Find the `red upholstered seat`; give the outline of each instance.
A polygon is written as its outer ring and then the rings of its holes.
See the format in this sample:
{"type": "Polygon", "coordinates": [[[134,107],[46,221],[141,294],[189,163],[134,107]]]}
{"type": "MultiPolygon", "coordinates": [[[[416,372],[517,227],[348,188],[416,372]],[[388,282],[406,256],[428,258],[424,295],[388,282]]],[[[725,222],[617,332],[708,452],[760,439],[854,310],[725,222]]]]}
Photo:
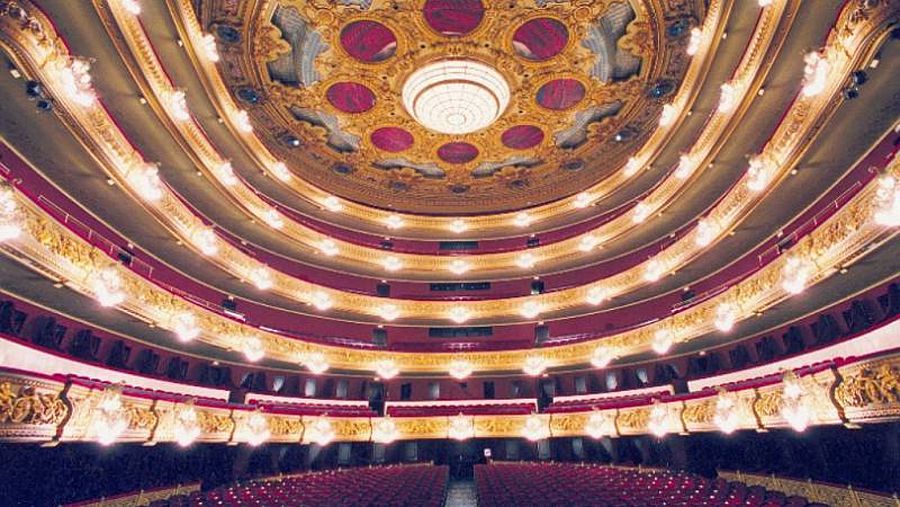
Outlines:
{"type": "Polygon", "coordinates": [[[586,465],[547,463],[503,463],[491,465],[476,465],[475,475],[479,506],[498,507],[525,505],[595,506],[600,507],[711,506],[806,507],[806,499],[794,496],[788,501],[783,495],[765,491],[759,492],[739,483],[729,483],[720,479],[711,481],[702,477],[680,472],[660,470],[644,470],[596,465],[586,465]]]}

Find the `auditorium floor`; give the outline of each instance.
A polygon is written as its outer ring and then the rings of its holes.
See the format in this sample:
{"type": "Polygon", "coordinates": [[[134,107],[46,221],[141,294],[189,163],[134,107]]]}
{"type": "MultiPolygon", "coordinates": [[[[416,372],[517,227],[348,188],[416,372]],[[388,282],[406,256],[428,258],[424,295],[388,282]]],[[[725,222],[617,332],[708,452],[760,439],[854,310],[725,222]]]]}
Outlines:
{"type": "Polygon", "coordinates": [[[451,480],[448,486],[447,498],[444,504],[445,507],[475,507],[477,503],[474,481],[468,480],[451,480]]]}

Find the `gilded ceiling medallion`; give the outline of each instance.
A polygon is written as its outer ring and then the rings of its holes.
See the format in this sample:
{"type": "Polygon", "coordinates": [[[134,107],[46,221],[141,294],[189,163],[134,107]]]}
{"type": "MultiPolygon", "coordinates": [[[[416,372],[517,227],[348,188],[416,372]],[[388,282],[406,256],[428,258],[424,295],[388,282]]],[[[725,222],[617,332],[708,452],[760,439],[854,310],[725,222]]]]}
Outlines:
{"type": "Polygon", "coordinates": [[[498,9],[481,0],[333,0],[319,3],[306,0],[257,0],[227,3],[201,3],[201,15],[224,48],[222,60],[223,75],[238,101],[245,105],[261,139],[300,176],[331,193],[374,206],[433,214],[492,213],[541,204],[576,193],[617,170],[650,134],[666,96],[674,92],[687,66],[687,28],[700,22],[693,3],[679,0],[530,0],[498,9]]]}

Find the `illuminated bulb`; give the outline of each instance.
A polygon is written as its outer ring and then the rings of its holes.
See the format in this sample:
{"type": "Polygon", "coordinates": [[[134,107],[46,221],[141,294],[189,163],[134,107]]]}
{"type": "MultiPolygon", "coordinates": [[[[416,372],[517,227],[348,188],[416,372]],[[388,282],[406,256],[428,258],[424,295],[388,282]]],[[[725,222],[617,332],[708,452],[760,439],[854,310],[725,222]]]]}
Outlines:
{"type": "Polygon", "coordinates": [[[760,7],[764,8],[771,5],[773,2],[773,0],[758,0],[758,3],[760,7]]]}
{"type": "Polygon", "coordinates": [[[315,291],[310,295],[309,300],[310,304],[314,306],[318,310],[322,311],[326,311],[333,306],[333,301],[330,295],[323,291],[315,291]]]}
{"type": "Polygon", "coordinates": [[[304,360],[304,365],[312,374],[321,374],[328,370],[330,366],[324,354],[317,352],[314,352],[307,354],[304,360]]]}
{"type": "Polygon", "coordinates": [[[800,432],[804,431],[809,425],[811,417],[811,410],[807,398],[807,392],[800,380],[793,372],[789,371],[784,373],[783,382],[783,390],[781,398],[782,407],[781,412],[782,417],[788,422],[795,431],[800,432]]]}
{"type": "Polygon", "coordinates": [[[191,237],[194,244],[201,252],[203,254],[207,256],[212,256],[218,254],[218,241],[215,233],[213,229],[208,227],[198,227],[193,233],[191,237]]]}
{"type": "Polygon", "coordinates": [[[395,422],[388,417],[377,418],[373,423],[372,438],[377,443],[384,444],[388,444],[396,440],[399,435],[399,431],[395,422]]]}
{"type": "Polygon", "coordinates": [[[649,260],[645,268],[644,274],[644,278],[646,281],[653,282],[658,281],[664,273],[665,268],[661,261],[655,258],[649,260]]]}
{"type": "Polygon", "coordinates": [[[396,319],[400,316],[400,311],[397,305],[391,304],[385,304],[379,307],[378,313],[381,318],[386,321],[392,321],[396,319]]]}
{"type": "Polygon", "coordinates": [[[394,360],[388,359],[376,361],[374,368],[375,371],[379,377],[386,380],[394,377],[399,374],[399,369],[394,360]]]}
{"type": "Polygon", "coordinates": [[[399,215],[391,214],[385,220],[385,224],[387,228],[394,230],[402,228],[404,225],[404,221],[399,215]]]}
{"type": "Polygon", "coordinates": [[[636,174],[640,168],[640,163],[636,157],[630,157],[627,162],[623,170],[623,172],[626,177],[630,177],[636,174]]]}
{"type": "Polygon", "coordinates": [[[718,112],[723,113],[730,113],[735,107],[738,99],[736,86],[729,82],[721,84],[720,92],[720,96],[718,108],[718,112]]]}
{"type": "Polygon", "coordinates": [[[591,205],[593,201],[593,197],[588,192],[582,192],[577,195],[573,203],[576,208],[585,208],[591,205]]]}
{"type": "Polygon", "coordinates": [[[534,355],[536,356],[528,356],[523,363],[523,371],[528,375],[533,376],[537,376],[544,372],[547,367],[547,363],[543,356],[534,355]]]}
{"type": "Polygon", "coordinates": [[[339,212],[343,209],[343,205],[340,200],[335,196],[329,196],[324,199],[322,203],[324,207],[328,210],[332,212],[339,212]]]}
{"type": "Polygon", "coordinates": [[[900,186],[897,181],[892,175],[887,174],[879,177],[875,194],[874,205],[875,210],[874,217],[876,223],[883,226],[894,227],[900,226],[900,186]]]}
{"type": "Polygon", "coordinates": [[[255,447],[260,445],[269,439],[271,435],[267,418],[259,411],[255,411],[248,416],[246,424],[246,438],[248,444],[255,447]]]}
{"type": "Polygon", "coordinates": [[[191,341],[199,336],[201,331],[198,325],[196,316],[192,312],[184,311],[173,316],[171,324],[173,332],[174,332],[180,341],[185,342],[191,341]]]}
{"type": "Polygon", "coordinates": [[[697,245],[703,247],[708,246],[715,238],[719,232],[717,228],[710,219],[704,218],[697,223],[695,240],[697,245]]]}
{"type": "Polygon", "coordinates": [[[532,414],[526,419],[524,427],[522,431],[523,436],[530,441],[536,441],[550,437],[550,432],[547,420],[537,414],[532,414]]]}
{"type": "Polygon", "coordinates": [[[585,433],[592,438],[597,439],[612,435],[614,431],[614,423],[610,424],[610,418],[606,413],[598,411],[594,411],[589,418],[585,426],[585,433]]]}
{"type": "Polygon", "coordinates": [[[113,444],[127,429],[129,424],[129,419],[123,403],[121,385],[108,386],[101,394],[97,403],[92,412],[93,421],[92,426],[97,439],[100,444],[106,446],[113,444]]]}
{"type": "Polygon", "coordinates": [[[456,259],[449,263],[448,269],[453,273],[458,275],[462,274],[466,272],[470,269],[470,264],[462,259],[456,259]]]}
{"type": "Polygon", "coordinates": [[[309,440],[321,446],[327,446],[334,438],[336,433],[330,421],[324,416],[319,416],[312,425],[308,428],[309,440]]]}
{"type": "Polygon", "coordinates": [[[251,133],[253,130],[253,126],[250,120],[248,112],[245,110],[240,110],[235,113],[234,121],[237,127],[241,132],[246,133],[251,133]]]}
{"type": "Polygon", "coordinates": [[[748,189],[754,192],[758,192],[764,189],[768,184],[774,169],[771,163],[767,163],[761,156],[757,156],[750,159],[747,171],[747,185],[748,189]]]}
{"type": "Polygon", "coordinates": [[[679,179],[685,179],[691,175],[695,168],[695,162],[691,156],[687,154],[682,154],[679,159],[678,165],[674,173],[674,176],[679,179]]]}
{"type": "Polygon", "coordinates": [[[686,49],[686,53],[690,56],[692,56],[696,54],[702,42],[703,36],[703,31],[698,27],[696,27],[691,30],[690,34],[690,38],[686,49]]]}
{"type": "Polygon", "coordinates": [[[135,16],[140,15],[141,11],[140,3],[136,0],[120,0],[121,5],[126,11],[135,16]]]}
{"type": "Polygon", "coordinates": [[[725,434],[731,434],[736,430],[739,423],[739,415],[737,409],[737,402],[734,395],[720,388],[715,405],[715,410],[713,420],[714,424],[725,434]]]}
{"type": "Polygon", "coordinates": [[[528,226],[532,223],[532,219],[531,215],[526,212],[520,212],[515,215],[514,220],[514,224],[518,227],[523,228],[528,226]]]}
{"type": "Polygon", "coordinates": [[[795,295],[804,291],[809,280],[812,276],[814,271],[814,267],[812,263],[796,255],[791,255],[786,261],[782,271],[782,288],[789,293],[795,295]]]}
{"type": "Polygon", "coordinates": [[[448,437],[457,440],[462,441],[474,437],[474,419],[470,416],[465,416],[462,414],[450,418],[448,426],[448,437]]]}
{"type": "Polygon", "coordinates": [[[0,242],[8,241],[18,238],[22,232],[22,221],[13,190],[4,185],[0,187],[0,242]]]}
{"type": "Polygon", "coordinates": [[[737,319],[737,309],[733,303],[721,303],[716,309],[716,314],[714,323],[717,329],[723,332],[727,332],[732,329],[737,319]]]}
{"type": "Polygon", "coordinates": [[[402,261],[398,258],[394,256],[389,256],[383,259],[383,266],[386,270],[391,272],[398,271],[402,269],[403,265],[402,261]]]}
{"type": "Polygon", "coordinates": [[[537,317],[540,313],[542,308],[538,302],[534,301],[527,301],[523,303],[520,309],[520,315],[525,318],[530,319],[537,317]]]}
{"type": "Polygon", "coordinates": [[[290,181],[291,177],[291,173],[287,166],[283,162],[277,161],[270,167],[270,171],[275,177],[284,182],[290,181]]]}
{"type": "Polygon", "coordinates": [[[186,103],[186,93],[182,90],[172,90],[168,96],[168,106],[172,117],[179,122],[185,122],[191,119],[190,113],[186,103]]]}
{"type": "Polygon", "coordinates": [[[122,280],[117,270],[112,267],[105,267],[91,277],[91,286],[96,298],[101,306],[108,307],[116,306],[125,300],[125,295],[122,289],[122,280]]]}
{"type": "Polygon", "coordinates": [[[632,221],[637,224],[644,222],[648,218],[652,211],[650,205],[642,201],[633,208],[633,212],[632,221]]]}
{"type": "Polygon", "coordinates": [[[224,185],[229,186],[233,186],[238,183],[238,179],[230,162],[226,161],[218,165],[216,169],[217,174],[220,180],[224,185]]]}
{"type": "Polygon", "coordinates": [[[61,70],[60,79],[62,88],[72,101],[83,107],[90,107],[96,102],[96,94],[93,89],[91,82],[90,70],[91,65],[88,60],[81,58],[74,58],[61,70]]]}
{"type": "Polygon", "coordinates": [[[284,222],[282,217],[280,213],[274,208],[269,208],[263,213],[262,217],[266,224],[275,229],[279,229],[283,228],[284,222]]]}
{"type": "Polygon", "coordinates": [[[600,345],[592,352],[591,363],[595,368],[604,368],[610,364],[610,362],[616,357],[613,351],[609,346],[600,345]]]}
{"type": "Polygon", "coordinates": [[[260,338],[256,336],[248,336],[240,339],[242,351],[246,359],[251,362],[256,362],[263,358],[265,354],[264,346],[260,338]]]}
{"type": "Polygon", "coordinates": [[[457,379],[463,379],[469,376],[473,371],[473,366],[467,361],[460,359],[454,359],[450,364],[448,369],[448,373],[453,377],[457,379]]]}
{"type": "Polygon", "coordinates": [[[665,404],[661,403],[659,400],[655,400],[650,412],[648,427],[652,434],[658,437],[664,437],[668,432],[668,410],[665,404]]]}
{"type": "Polygon", "coordinates": [[[142,163],[140,166],[128,172],[126,177],[140,197],[148,201],[154,202],[160,200],[163,194],[162,183],[158,174],[158,166],[154,164],[142,163]]]}
{"type": "Polygon", "coordinates": [[[583,252],[589,252],[595,248],[599,241],[595,235],[591,234],[587,234],[581,238],[579,242],[578,249],[583,252]]]}
{"type": "Polygon", "coordinates": [[[174,415],[174,423],[173,432],[175,439],[179,446],[184,447],[190,446],[201,434],[201,430],[196,409],[195,409],[193,400],[190,400],[175,409],[174,415]]]}
{"type": "Polygon", "coordinates": [[[461,324],[467,321],[471,317],[471,312],[464,307],[458,306],[450,309],[448,313],[448,317],[455,323],[461,324]]]}
{"type": "Polygon", "coordinates": [[[273,283],[271,271],[263,265],[250,270],[249,278],[254,285],[260,290],[267,290],[272,287],[273,283]]]}
{"type": "Polygon", "coordinates": [[[609,295],[608,290],[604,287],[600,286],[596,286],[591,288],[587,291],[586,297],[586,301],[590,304],[595,306],[600,304],[608,299],[609,295]]]}
{"type": "Polygon", "coordinates": [[[323,239],[319,244],[319,251],[323,254],[330,257],[338,254],[339,250],[337,245],[335,241],[331,239],[323,239]]]}
{"type": "Polygon", "coordinates": [[[665,104],[662,109],[661,114],[659,120],[659,125],[662,127],[666,127],[672,124],[677,116],[678,112],[677,108],[672,104],[665,104]]]}
{"type": "Polygon", "coordinates": [[[468,225],[464,220],[460,219],[454,219],[450,224],[450,230],[458,234],[464,232],[468,229],[468,225]]]}
{"type": "Polygon", "coordinates": [[[827,58],[823,54],[818,51],[813,51],[804,56],[804,75],[802,93],[803,97],[811,97],[823,92],[828,82],[830,69],[830,64],[827,58]]]}
{"type": "Polygon", "coordinates": [[[655,332],[651,346],[654,351],[658,354],[664,354],[669,351],[674,341],[674,333],[668,329],[660,329],[655,332]]]}
{"type": "Polygon", "coordinates": [[[219,62],[220,58],[215,38],[212,34],[204,34],[201,39],[201,46],[203,53],[207,60],[213,63],[219,62]]]}
{"type": "Polygon", "coordinates": [[[537,260],[535,256],[530,253],[523,253],[518,256],[516,260],[517,266],[524,269],[532,268],[536,264],[537,260]]]}

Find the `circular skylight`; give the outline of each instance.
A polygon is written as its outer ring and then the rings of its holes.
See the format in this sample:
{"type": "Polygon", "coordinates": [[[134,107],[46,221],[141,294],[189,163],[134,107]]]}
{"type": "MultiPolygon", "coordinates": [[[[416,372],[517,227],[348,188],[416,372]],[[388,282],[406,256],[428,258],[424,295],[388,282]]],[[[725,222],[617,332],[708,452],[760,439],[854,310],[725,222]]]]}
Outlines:
{"type": "Polygon", "coordinates": [[[510,98],[509,86],[499,72],[489,66],[469,60],[443,60],[425,66],[413,73],[406,81],[402,90],[403,103],[410,115],[425,127],[439,133],[455,135],[471,133],[485,128],[498,119],[508,105],[510,98]]]}

